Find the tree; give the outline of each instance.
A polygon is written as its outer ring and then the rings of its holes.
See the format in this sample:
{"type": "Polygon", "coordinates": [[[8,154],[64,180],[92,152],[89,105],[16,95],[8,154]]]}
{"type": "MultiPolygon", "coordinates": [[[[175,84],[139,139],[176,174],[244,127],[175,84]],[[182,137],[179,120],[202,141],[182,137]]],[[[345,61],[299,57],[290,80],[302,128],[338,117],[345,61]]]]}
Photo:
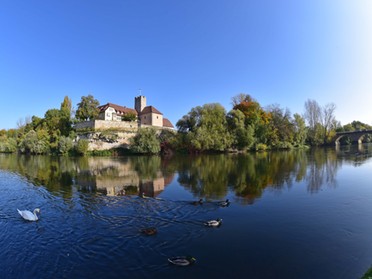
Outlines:
{"type": "Polygon", "coordinates": [[[152,128],[142,128],[137,131],[139,132],[134,136],[134,137],[130,139],[130,144],[131,142],[130,148],[133,152],[137,153],[148,154],[155,154],[159,153],[161,149],[160,146],[160,142],[156,134],[156,130],[152,128]]]}
{"type": "Polygon", "coordinates": [[[21,152],[24,153],[39,154],[43,154],[48,153],[49,149],[49,145],[47,139],[43,138],[43,134],[39,134],[33,130],[32,130],[25,134],[24,136],[20,142],[19,147],[21,152]]]}
{"type": "Polygon", "coordinates": [[[304,116],[307,121],[309,125],[309,131],[308,136],[310,143],[317,145],[321,144],[328,143],[330,139],[334,136],[336,128],[340,125],[339,124],[335,117],[334,113],[336,108],[335,104],[331,103],[327,104],[323,107],[319,106],[319,104],[314,100],[307,100],[305,103],[305,114],[304,116]]]}
{"type": "Polygon", "coordinates": [[[302,145],[305,143],[307,135],[306,124],[304,118],[300,115],[296,113],[297,114],[294,114],[293,126],[294,128],[294,143],[301,146],[302,145]]]}
{"type": "Polygon", "coordinates": [[[316,129],[315,128],[316,124],[320,123],[321,115],[322,111],[321,108],[318,103],[314,100],[312,100],[308,99],[305,103],[305,112],[304,116],[308,123],[309,128],[312,130],[316,129]]]}
{"type": "Polygon", "coordinates": [[[208,151],[222,151],[228,149],[231,145],[232,139],[228,130],[227,127],[226,113],[224,108],[219,104],[211,103],[213,104],[206,104],[201,107],[192,108],[192,110],[180,120],[176,124],[180,133],[187,134],[184,139],[189,146],[189,150],[208,151]]]}
{"type": "Polygon", "coordinates": [[[245,126],[245,117],[243,113],[239,110],[231,110],[227,115],[227,120],[228,128],[232,138],[232,147],[240,150],[249,149],[254,143],[254,132],[253,127],[249,125],[245,126]]]}
{"type": "Polygon", "coordinates": [[[92,95],[87,95],[89,96],[85,96],[81,97],[81,101],[82,102],[78,103],[78,108],[76,112],[76,119],[84,121],[91,120],[95,119],[98,115],[99,111],[97,107],[99,106],[99,101],[95,99],[92,95]]]}
{"type": "Polygon", "coordinates": [[[332,137],[331,133],[333,135],[336,128],[337,122],[335,118],[334,111],[335,113],[336,105],[333,103],[329,103],[324,106],[323,109],[322,117],[321,121],[323,126],[324,132],[324,142],[329,142],[329,141],[332,137]]]}
{"type": "Polygon", "coordinates": [[[136,121],[137,119],[137,115],[134,113],[129,112],[122,116],[122,121],[136,121]]]}
{"type": "Polygon", "coordinates": [[[304,117],[307,121],[309,129],[308,130],[308,139],[311,145],[319,145],[324,143],[323,131],[324,131],[322,126],[321,124],[322,114],[322,110],[318,103],[314,100],[313,100],[308,99],[305,103],[305,112],[304,117]]]}
{"type": "Polygon", "coordinates": [[[268,135],[270,131],[268,124],[269,124],[271,116],[270,114],[265,112],[257,101],[253,99],[250,95],[244,94],[240,94],[232,98],[233,110],[240,110],[245,116],[245,127],[249,126],[254,129],[254,135],[256,143],[267,143],[268,135]]]}
{"type": "Polygon", "coordinates": [[[64,136],[61,136],[58,143],[58,152],[63,155],[69,154],[67,153],[72,149],[73,145],[73,143],[72,139],[69,138],[64,136]]]}
{"type": "Polygon", "coordinates": [[[79,139],[79,141],[77,143],[76,149],[77,153],[83,156],[87,154],[89,146],[89,141],[85,139],[79,139]]]}
{"type": "Polygon", "coordinates": [[[71,131],[71,120],[72,108],[72,104],[71,99],[68,98],[68,96],[65,96],[60,108],[60,122],[59,126],[61,134],[61,135],[66,136],[68,136],[71,131]]]}
{"type": "Polygon", "coordinates": [[[283,109],[278,105],[273,105],[269,107],[268,112],[271,115],[269,125],[271,128],[269,134],[268,133],[270,145],[279,147],[283,146],[287,147],[292,145],[294,133],[294,129],[289,109],[283,109]]]}

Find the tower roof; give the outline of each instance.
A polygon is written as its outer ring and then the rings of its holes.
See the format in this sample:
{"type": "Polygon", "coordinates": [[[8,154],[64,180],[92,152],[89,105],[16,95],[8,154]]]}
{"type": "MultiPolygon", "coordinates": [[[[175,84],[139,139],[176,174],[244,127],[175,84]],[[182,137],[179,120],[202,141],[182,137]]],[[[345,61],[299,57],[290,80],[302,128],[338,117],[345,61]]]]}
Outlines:
{"type": "Polygon", "coordinates": [[[161,112],[154,107],[152,106],[146,106],[140,113],[140,115],[145,114],[151,113],[155,113],[157,114],[164,115],[161,112]]]}

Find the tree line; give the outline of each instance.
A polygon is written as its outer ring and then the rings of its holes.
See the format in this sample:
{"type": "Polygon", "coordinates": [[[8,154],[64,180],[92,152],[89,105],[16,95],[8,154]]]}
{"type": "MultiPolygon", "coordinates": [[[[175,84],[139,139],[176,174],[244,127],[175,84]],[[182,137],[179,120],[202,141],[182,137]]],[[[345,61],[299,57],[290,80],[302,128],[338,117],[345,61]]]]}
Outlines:
{"type": "MultiPolygon", "coordinates": [[[[155,154],[162,152],[185,152],[190,153],[240,151],[275,149],[286,149],[333,144],[332,140],[338,131],[351,131],[372,128],[368,125],[358,121],[342,126],[335,116],[336,105],[332,103],[321,106],[314,100],[306,100],[304,107],[305,111],[303,115],[296,113],[292,115],[287,108],[283,108],[276,104],[264,108],[251,96],[247,94],[240,94],[232,97],[232,108],[228,113],[223,106],[217,103],[204,104],[193,108],[176,123],[177,131],[161,130],[161,131],[149,128],[140,128],[135,136],[131,139],[129,151],[134,153],[155,154]]],[[[97,119],[99,112],[98,107],[100,102],[91,95],[81,97],[81,101],[77,105],[77,111],[73,110],[70,98],[66,95],[59,109],[49,109],[42,118],[35,116],[23,123],[18,123],[18,129],[0,130],[0,152],[35,154],[86,155],[89,143],[85,140],[76,141],[77,135],[73,125],[77,122],[97,119]]],[[[123,121],[131,121],[136,120],[133,115],[123,116],[123,121]]],[[[346,137],[343,143],[351,143],[346,137]]]]}

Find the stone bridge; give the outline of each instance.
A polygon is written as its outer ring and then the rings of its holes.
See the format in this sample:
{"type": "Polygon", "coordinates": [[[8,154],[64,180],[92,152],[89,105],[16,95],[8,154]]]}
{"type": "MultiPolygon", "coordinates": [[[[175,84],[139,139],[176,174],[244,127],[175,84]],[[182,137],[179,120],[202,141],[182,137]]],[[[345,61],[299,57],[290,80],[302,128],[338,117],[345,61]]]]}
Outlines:
{"type": "Polygon", "coordinates": [[[339,145],[339,140],[343,137],[347,136],[348,137],[354,142],[362,143],[364,137],[369,134],[372,134],[372,130],[359,130],[357,131],[338,132],[337,132],[335,137],[334,140],[336,145],[339,145]]]}

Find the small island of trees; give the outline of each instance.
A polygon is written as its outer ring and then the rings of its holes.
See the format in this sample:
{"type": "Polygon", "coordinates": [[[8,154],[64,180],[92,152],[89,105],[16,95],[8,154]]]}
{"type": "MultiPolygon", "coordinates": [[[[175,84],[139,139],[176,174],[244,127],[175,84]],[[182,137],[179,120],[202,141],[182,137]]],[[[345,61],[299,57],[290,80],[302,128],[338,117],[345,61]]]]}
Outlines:
{"type": "MultiPolygon", "coordinates": [[[[129,147],[125,149],[125,153],[156,154],[163,152],[202,153],[209,152],[240,152],[300,148],[333,144],[332,140],[337,132],[343,131],[370,130],[372,127],[359,121],[355,121],[343,126],[335,117],[336,106],[332,103],[321,106],[314,100],[306,100],[304,107],[306,112],[302,115],[296,113],[292,115],[289,110],[276,104],[264,108],[253,98],[247,94],[240,94],[232,98],[232,108],[228,113],[223,106],[217,103],[204,104],[193,108],[176,123],[177,131],[164,130],[157,130],[153,128],[139,128],[135,136],[131,138],[129,147]]],[[[91,95],[81,97],[81,102],[77,104],[77,111],[73,110],[70,98],[66,95],[59,109],[49,109],[42,118],[34,116],[24,121],[19,121],[17,129],[0,130],[0,152],[6,153],[69,155],[75,155],[98,154],[94,152],[88,152],[89,141],[83,139],[77,140],[78,132],[74,129],[74,124],[81,121],[93,120],[97,118],[99,102],[91,95]]],[[[128,115],[123,117],[122,121],[136,121],[136,115],[128,115]]],[[[342,143],[351,144],[350,140],[346,137],[342,143]]],[[[115,150],[106,154],[119,154],[115,150]]],[[[370,141],[369,135],[365,140],[370,141]]]]}

